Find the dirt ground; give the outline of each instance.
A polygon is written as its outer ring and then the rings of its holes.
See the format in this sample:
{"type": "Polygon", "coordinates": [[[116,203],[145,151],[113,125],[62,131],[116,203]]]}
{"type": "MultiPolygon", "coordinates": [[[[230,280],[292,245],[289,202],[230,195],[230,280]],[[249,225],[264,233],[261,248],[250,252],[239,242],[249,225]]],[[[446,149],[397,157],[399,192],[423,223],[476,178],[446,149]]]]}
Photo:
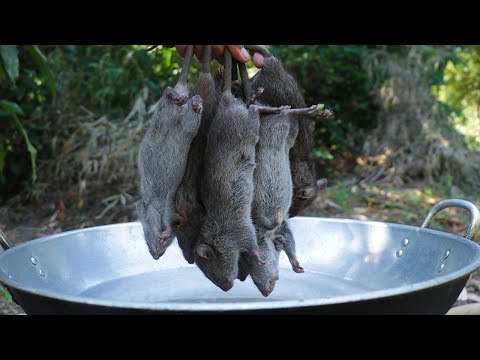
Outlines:
{"type": "MultiPolygon", "coordinates": [[[[138,199],[133,193],[109,194],[107,190],[84,193],[81,197],[74,191],[60,191],[49,195],[49,202],[22,204],[14,199],[0,208],[0,227],[6,234],[10,241],[16,244],[50,234],[75,229],[112,223],[118,223],[136,220],[135,203],[138,199]]],[[[340,181],[332,182],[324,192],[302,215],[341,218],[349,218],[363,220],[372,220],[413,225],[420,225],[431,206],[441,200],[449,198],[463,198],[480,205],[480,198],[468,196],[453,186],[440,188],[430,188],[421,183],[399,189],[386,184],[369,186],[356,183],[354,176],[340,181]]],[[[443,210],[436,216],[431,228],[461,235],[466,229],[468,222],[468,216],[466,212],[454,209],[443,210]]],[[[480,271],[471,276],[466,288],[457,301],[454,306],[480,302],[480,271]]],[[[22,308],[0,295],[0,314],[22,314],[22,308]]]]}

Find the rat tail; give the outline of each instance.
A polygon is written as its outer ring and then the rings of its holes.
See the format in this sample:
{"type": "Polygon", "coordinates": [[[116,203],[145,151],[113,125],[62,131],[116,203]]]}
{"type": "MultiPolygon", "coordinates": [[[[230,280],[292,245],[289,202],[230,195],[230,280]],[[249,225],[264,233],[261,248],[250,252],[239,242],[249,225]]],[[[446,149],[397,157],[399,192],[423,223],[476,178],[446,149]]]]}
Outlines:
{"type": "Polygon", "coordinates": [[[245,99],[247,99],[247,102],[251,97],[252,89],[250,81],[245,63],[238,63],[238,66],[240,74],[243,90],[245,99]]]}
{"type": "Polygon", "coordinates": [[[212,49],[212,45],[205,45],[203,50],[202,59],[202,73],[206,73],[207,74],[211,72],[210,61],[211,63],[212,49]]]}
{"type": "Polygon", "coordinates": [[[224,74],[223,72],[224,79],[223,88],[223,92],[231,92],[232,82],[232,57],[230,52],[226,46],[224,54],[224,74]]]}
{"type": "Polygon", "coordinates": [[[182,67],[182,69],[178,83],[183,85],[186,86],[187,84],[190,67],[193,56],[194,46],[192,45],[188,45],[186,49],[185,55],[182,67]]]}

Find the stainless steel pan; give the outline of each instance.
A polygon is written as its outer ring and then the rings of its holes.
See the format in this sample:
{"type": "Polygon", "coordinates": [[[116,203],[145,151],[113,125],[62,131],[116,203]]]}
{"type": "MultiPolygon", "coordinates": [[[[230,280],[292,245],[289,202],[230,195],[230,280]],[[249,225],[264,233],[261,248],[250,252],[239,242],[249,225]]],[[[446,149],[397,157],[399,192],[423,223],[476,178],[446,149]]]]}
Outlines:
{"type": "Polygon", "coordinates": [[[303,275],[292,272],[286,256],[282,253],[280,278],[274,291],[268,298],[263,298],[249,278],[245,283],[239,282],[226,294],[207,280],[196,266],[187,264],[176,244],[172,245],[161,259],[156,261],[151,258],[144,242],[140,223],[130,223],[89,228],[62,233],[27,242],[12,248],[4,238],[1,245],[8,250],[0,254],[0,280],[8,289],[17,303],[29,314],[80,314],[195,313],[342,314],[445,314],[457,298],[471,273],[480,267],[480,246],[469,240],[474,238],[480,226],[480,213],[476,206],[464,200],[446,200],[434,206],[421,227],[358,220],[298,217],[289,220],[297,245],[298,257],[306,271],[303,275]],[[426,228],[437,211],[452,206],[467,209],[471,215],[471,223],[464,238],[426,228]]]}

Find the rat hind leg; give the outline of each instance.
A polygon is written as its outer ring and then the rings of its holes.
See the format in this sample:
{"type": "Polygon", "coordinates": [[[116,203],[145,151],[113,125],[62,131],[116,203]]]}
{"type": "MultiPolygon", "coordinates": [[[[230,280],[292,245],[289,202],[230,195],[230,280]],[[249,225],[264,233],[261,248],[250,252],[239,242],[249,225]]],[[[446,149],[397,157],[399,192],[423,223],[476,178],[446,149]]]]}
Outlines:
{"type": "Polygon", "coordinates": [[[303,267],[301,267],[298,260],[296,256],[295,243],[294,237],[289,228],[286,222],[283,222],[282,227],[282,234],[277,235],[274,240],[277,246],[285,251],[294,272],[299,273],[303,273],[304,271],[303,267]]]}
{"type": "Polygon", "coordinates": [[[316,121],[319,121],[324,119],[332,115],[334,113],[333,112],[327,109],[328,110],[322,110],[324,106],[323,104],[317,104],[319,105],[314,105],[308,108],[292,109],[287,109],[283,111],[288,115],[296,115],[300,116],[309,117],[316,121]]]}

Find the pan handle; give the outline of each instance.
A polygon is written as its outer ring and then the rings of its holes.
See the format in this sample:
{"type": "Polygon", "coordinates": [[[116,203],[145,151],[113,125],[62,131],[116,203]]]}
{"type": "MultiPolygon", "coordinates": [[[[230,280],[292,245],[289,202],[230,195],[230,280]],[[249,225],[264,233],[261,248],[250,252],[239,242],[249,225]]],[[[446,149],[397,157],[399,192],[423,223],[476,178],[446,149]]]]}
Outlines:
{"type": "Polygon", "coordinates": [[[13,245],[7,238],[3,231],[0,228],[0,244],[1,248],[0,249],[0,254],[3,250],[7,250],[14,246],[13,245]]]}
{"type": "Polygon", "coordinates": [[[480,229],[480,212],[478,208],[473,204],[465,200],[459,199],[449,199],[440,202],[434,205],[429,212],[425,220],[420,227],[428,228],[432,221],[435,214],[439,212],[440,210],[451,207],[456,207],[464,209],[470,212],[470,223],[464,237],[470,240],[474,239],[480,229]]]}

